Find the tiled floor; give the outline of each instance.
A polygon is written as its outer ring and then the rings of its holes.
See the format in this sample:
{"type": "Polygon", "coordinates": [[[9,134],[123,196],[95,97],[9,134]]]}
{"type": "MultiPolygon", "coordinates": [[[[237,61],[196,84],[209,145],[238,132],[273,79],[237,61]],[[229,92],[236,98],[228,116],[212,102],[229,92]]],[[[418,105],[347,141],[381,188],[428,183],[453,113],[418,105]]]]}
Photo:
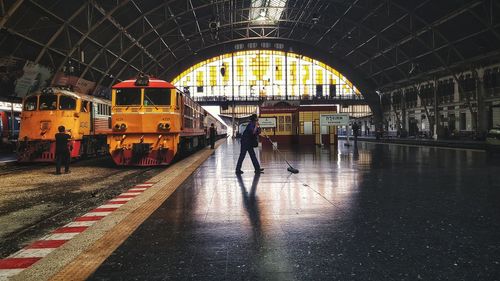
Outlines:
{"type": "Polygon", "coordinates": [[[339,151],[319,147],[306,150],[282,149],[288,159],[301,173],[294,175],[290,174],[276,152],[259,149],[257,153],[265,174],[255,175],[249,158],[245,159],[242,177],[236,177],[234,170],[240,144],[229,139],[126,241],[118,248],[92,276],[91,280],[405,280],[497,280],[500,272],[500,160],[491,160],[486,153],[459,150],[360,143],[358,149],[341,146],[339,151]]]}

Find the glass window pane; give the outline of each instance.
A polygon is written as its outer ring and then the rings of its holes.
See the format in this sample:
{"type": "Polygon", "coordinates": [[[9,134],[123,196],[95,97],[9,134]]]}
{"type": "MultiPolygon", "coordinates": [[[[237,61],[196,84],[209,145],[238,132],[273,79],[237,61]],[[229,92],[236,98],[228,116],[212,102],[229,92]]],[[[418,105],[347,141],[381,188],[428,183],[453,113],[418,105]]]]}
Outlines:
{"type": "Polygon", "coordinates": [[[55,95],[49,94],[51,95],[41,95],[40,98],[40,110],[56,110],[57,106],[57,96],[55,95]]]}
{"type": "Polygon", "coordinates": [[[74,110],[76,107],[76,99],[73,98],[68,96],[61,95],[59,99],[59,109],[62,110],[74,110]]]}
{"type": "Polygon", "coordinates": [[[37,109],[37,96],[33,96],[29,97],[25,100],[24,109],[26,111],[33,111],[37,109]]]}
{"type": "Polygon", "coordinates": [[[153,106],[166,105],[170,105],[171,90],[170,89],[158,88],[146,88],[144,91],[144,106],[153,106]]]}
{"type": "Polygon", "coordinates": [[[88,107],[87,109],[88,105],[88,101],[82,101],[81,108],[81,112],[88,112],[88,107]]]}
{"type": "Polygon", "coordinates": [[[117,89],[116,92],[116,98],[115,103],[117,106],[122,105],[140,105],[141,103],[141,93],[140,89],[136,88],[127,88],[123,89],[117,89]]]}

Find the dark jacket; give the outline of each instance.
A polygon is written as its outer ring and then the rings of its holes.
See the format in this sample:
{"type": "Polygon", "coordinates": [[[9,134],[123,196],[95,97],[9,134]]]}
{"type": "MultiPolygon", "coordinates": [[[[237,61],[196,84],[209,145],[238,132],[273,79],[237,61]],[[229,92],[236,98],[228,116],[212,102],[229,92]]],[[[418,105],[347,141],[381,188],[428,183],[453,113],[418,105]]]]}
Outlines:
{"type": "Polygon", "coordinates": [[[64,133],[56,133],[55,137],[56,141],[56,153],[70,153],[68,143],[71,138],[72,137],[68,134],[64,133]]]}
{"type": "Polygon", "coordinates": [[[245,129],[242,135],[241,142],[242,146],[248,146],[253,147],[254,142],[255,144],[256,139],[260,133],[260,128],[255,129],[256,125],[256,122],[250,122],[245,129]]]}

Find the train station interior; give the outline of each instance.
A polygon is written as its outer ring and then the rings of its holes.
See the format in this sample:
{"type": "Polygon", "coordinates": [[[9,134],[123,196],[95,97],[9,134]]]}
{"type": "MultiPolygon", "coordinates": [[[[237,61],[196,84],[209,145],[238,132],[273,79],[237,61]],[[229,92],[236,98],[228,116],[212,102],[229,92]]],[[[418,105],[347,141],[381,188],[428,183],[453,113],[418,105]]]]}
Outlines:
{"type": "Polygon", "coordinates": [[[500,280],[500,165],[500,2],[495,0],[122,0],[112,1],[0,0],[0,280],[447,280],[500,280]]]}

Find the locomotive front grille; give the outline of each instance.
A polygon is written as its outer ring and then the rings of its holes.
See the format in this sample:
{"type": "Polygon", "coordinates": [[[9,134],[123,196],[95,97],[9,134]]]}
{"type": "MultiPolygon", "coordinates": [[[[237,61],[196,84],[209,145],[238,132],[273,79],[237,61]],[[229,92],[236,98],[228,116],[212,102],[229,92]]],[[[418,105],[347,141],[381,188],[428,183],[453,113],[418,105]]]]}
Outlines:
{"type": "Polygon", "coordinates": [[[145,155],[149,153],[151,144],[147,143],[134,143],[132,146],[132,151],[134,156],[138,156],[140,157],[145,155]]]}

